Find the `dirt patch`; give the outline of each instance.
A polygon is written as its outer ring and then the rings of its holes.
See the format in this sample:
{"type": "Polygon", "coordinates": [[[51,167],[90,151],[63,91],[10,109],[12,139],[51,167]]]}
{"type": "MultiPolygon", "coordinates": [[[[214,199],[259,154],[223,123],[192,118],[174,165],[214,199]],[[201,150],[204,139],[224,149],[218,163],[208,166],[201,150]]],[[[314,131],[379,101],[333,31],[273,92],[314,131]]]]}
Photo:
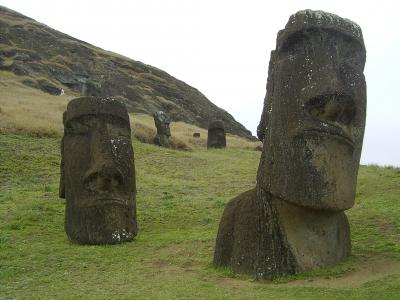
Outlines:
{"type": "Polygon", "coordinates": [[[317,278],[300,279],[286,283],[280,283],[262,282],[256,281],[222,277],[209,277],[207,281],[212,282],[218,285],[233,288],[260,286],[260,284],[264,284],[273,288],[298,287],[331,288],[357,288],[367,283],[374,281],[383,279],[388,276],[400,274],[400,261],[393,258],[378,256],[371,257],[365,257],[358,259],[354,266],[354,270],[345,274],[341,277],[321,278],[315,277],[317,278]]]}
{"type": "Polygon", "coordinates": [[[354,270],[345,274],[341,277],[335,278],[313,278],[301,280],[298,280],[282,284],[274,284],[274,286],[281,287],[312,287],[335,288],[357,288],[369,282],[380,280],[388,276],[393,275],[400,274],[400,260],[394,260],[396,259],[380,256],[375,256],[373,257],[364,258],[358,260],[354,267],[354,270]]]}
{"type": "Polygon", "coordinates": [[[260,284],[260,283],[254,280],[248,280],[231,278],[223,277],[210,277],[205,281],[211,282],[223,287],[227,288],[231,288],[250,287],[255,286],[260,284]]]}
{"type": "Polygon", "coordinates": [[[203,273],[204,262],[198,259],[197,255],[199,251],[204,251],[209,252],[212,246],[210,241],[184,241],[186,242],[173,243],[163,246],[159,251],[165,257],[154,259],[149,261],[155,273],[161,276],[165,275],[176,276],[180,275],[196,277],[219,286],[234,289],[239,289],[245,287],[253,287],[263,285],[273,288],[298,287],[331,288],[357,288],[367,283],[383,279],[392,275],[400,275],[400,260],[394,258],[383,256],[356,257],[351,270],[338,277],[314,277],[296,280],[285,283],[259,282],[252,279],[242,278],[233,278],[211,275],[209,272],[203,273]]]}
{"type": "Polygon", "coordinates": [[[393,237],[396,241],[400,241],[400,235],[399,231],[395,225],[391,223],[380,221],[382,222],[377,222],[378,228],[384,235],[393,237]]]}

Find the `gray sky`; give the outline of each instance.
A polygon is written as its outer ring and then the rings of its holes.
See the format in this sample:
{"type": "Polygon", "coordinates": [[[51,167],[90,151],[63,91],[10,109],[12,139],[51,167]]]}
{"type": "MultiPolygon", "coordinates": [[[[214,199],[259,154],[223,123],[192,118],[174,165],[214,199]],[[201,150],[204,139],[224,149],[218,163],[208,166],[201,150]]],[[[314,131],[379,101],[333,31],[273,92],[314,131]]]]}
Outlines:
{"type": "Polygon", "coordinates": [[[98,1],[70,0],[66,1],[48,0],[39,1],[25,0],[0,0],[0,4],[24,14],[55,29],[100,47],[160,68],[198,89],[214,103],[226,110],[255,134],[262,110],[270,51],[274,49],[277,32],[284,27],[290,15],[299,10],[308,9],[324,10],[352,20],[361,25],[367,50],[367,62],[365,71],[368,92],[367,124],[361,162],[400,166],[400,100],[396,91],[399,78],[400,63],[398,57],[400,53],[400,19],[398,15],[399,4],[395,0],[365,1],[338,0],[332,1],[283,0],[277,1],[255,0],[129,0],[98,1]]]}

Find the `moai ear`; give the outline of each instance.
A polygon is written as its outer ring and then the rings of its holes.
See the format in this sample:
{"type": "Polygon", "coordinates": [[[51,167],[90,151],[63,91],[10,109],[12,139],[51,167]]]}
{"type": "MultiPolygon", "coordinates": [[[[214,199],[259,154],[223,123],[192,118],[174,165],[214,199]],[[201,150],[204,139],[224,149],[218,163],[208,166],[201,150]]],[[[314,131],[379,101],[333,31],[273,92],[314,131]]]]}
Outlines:
{"type": "MultiPolygon", "coordinates": [[[[65,199],[65,190],[64,171],[64,135],[63,138],[62,137],[60,147],[61,153],[60,170],[60,174],[59,193],[59,197],[65,199]]],[[[66,111],[63,114],[63,123],[65,129],[65,127],[66,111]]]]}
{"type": "Polygon", "coordinates": [[[65,189],[64,170],[64,150],[64,136],[61,141],[61,154],[60,169],[60,173],[59,192],[59,197],[65,199],[65,189]]]}

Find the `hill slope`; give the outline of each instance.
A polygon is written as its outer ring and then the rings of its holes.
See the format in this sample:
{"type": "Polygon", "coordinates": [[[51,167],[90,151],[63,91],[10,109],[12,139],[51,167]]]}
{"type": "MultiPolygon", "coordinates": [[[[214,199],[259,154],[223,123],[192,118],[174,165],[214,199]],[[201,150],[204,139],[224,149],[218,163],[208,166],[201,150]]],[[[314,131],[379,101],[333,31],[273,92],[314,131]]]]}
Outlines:
{"type": "Polygon", "coordinates": [[[227,132],[247,138],[252,138],[251,132],[235,120],[231,115],[208,100],[201,92],[161,70],[156,68],[111,52],[106,51],[57,31],[32,19],[4,7],[0,6],[0,70],[12,72],[21,77],[21,82],[28,86],[40,89],[54,95],[60,94],[62,88],[68,94],[77,96],[82,93],[91,95],[114,96],[120,96],[125,102],[130,112],[151,114],[157,110],[164,110],[170,115],[173,121],[181,121],[201,127],[206,128],[210,120],[216,118],[222,119],[226,126],[227,132]]]}

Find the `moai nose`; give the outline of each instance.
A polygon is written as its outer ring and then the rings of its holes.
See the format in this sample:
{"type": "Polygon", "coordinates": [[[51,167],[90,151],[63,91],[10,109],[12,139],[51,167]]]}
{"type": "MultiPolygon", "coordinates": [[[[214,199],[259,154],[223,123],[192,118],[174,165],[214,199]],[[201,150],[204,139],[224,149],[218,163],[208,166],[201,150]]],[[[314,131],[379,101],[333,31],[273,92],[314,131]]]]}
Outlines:
{"type": "Polygon", "coordinates": [[[84,186],[93,192],[110,192],[116,189],[123,184],[123,177],[114,160],[115,158],[111,148],[112,146],[107,134],[105,130],[100,131],[92,134],[91,141],[91,163],[89,168],[84,177],[84,186]]]}
{"type": "Polygon", "coordinates": [[[121,173],[117,168],[106,163],[96,166],[92,168],[87,172],[85,176],[84,181],[85,188],[93,192],[111,192],[117,190],[123,183],[123,177],[121,173]]]}

